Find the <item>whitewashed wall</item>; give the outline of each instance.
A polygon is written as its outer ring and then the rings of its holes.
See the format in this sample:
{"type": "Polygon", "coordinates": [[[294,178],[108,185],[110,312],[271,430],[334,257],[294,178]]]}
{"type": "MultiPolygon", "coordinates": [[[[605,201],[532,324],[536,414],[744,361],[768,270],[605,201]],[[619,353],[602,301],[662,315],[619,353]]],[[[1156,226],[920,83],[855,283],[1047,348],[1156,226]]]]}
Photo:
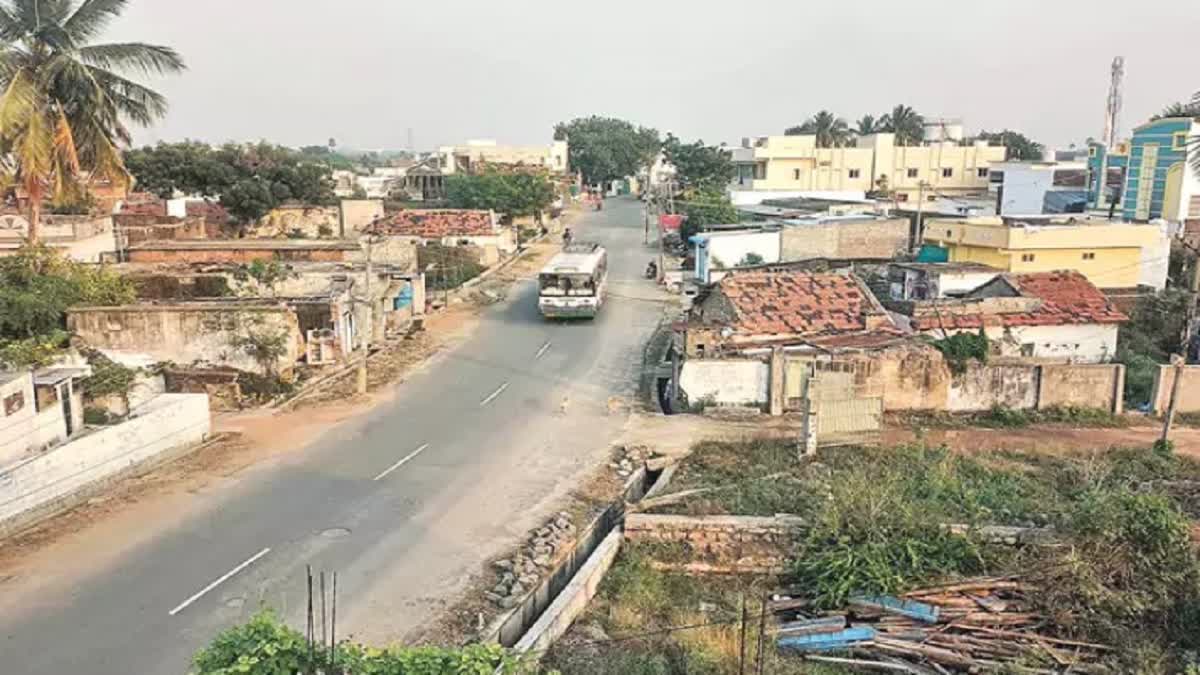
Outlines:
{"type": "Polygon", "coordinates": [[[136,417],[120,424],[88,433],[42,454],[18,461],[0,470],[0,530],[32,509],[51,508],[56,500],[66,500],[71,494],[96,482],[116,475],[174,449],[201,442],[210,431],[208,397],[204,394],[165,394],[142,406],[136,417]]]}
{"type": "Polygon", "coordinates": [[[680,389],[686,394],[690,403],[695,404],[703,400],[712,402],[718,405],[763,405],[768,401],[769,367],[765,362],[742,360],[706,360],[690,359],[682,365],[680,377],[680,389]]]}

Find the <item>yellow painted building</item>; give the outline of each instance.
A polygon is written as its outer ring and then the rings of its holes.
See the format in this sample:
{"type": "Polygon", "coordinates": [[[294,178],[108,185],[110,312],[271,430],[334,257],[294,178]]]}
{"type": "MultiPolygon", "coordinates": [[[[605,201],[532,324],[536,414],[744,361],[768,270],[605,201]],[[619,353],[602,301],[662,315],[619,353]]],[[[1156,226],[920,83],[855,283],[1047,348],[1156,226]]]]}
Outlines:
{"type": "Polygon", "coordinates": [[[799,191],[871,191],[882,177],[900,201],[915,201],[924,182],[926,197],[937,194],[962,194],[986,191],[989,183],[989,169],[991,164],[1005,161],[1006,148],[980,142],[967,146],[950,143],[915,146],[897,146],[892,133],[882,133],[856,138],[854,146],[837,148],[817,148],[815,135],[773,136],[758,139],[754,149],[755,171],[752,190],[799,191]]]}
{"type": "Polygon", "coordinates": [[[1165,286],[1170,246],[1169,238],[1164,228],[1157,225],[1110,222],[1106,220],[1068,219],[1049,220],[1044,224],[1015,223],[1010,225],[995,217],[963,219],[926,219],[923,239],[925,243],[946,249],[949,262],[972,262],[985,264],[1013,273],[1047,272],[1057,270],[1077,270],[1098,287],[1112,289],[1145,286],[1161,289],[1165,286]]]}

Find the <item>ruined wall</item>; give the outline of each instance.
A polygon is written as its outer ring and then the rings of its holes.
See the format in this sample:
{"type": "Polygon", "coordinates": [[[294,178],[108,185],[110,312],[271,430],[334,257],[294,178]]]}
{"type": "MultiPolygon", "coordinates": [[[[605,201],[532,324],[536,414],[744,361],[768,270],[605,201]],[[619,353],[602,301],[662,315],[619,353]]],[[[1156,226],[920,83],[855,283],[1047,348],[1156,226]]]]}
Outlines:
{"type": "Polygon", "coordinates": [[[125,246],[130,246],[150,241],[175,240],[203,240],[220,238],[220,227],[218,223],[211,223],[202,218],[187,218],[182,220],[149,215],[132,214],[114,215],[116,226],[122,237],[125,246]]]}
{"type": "Polygon", "coordinates": [[[341,213],[342,223],[345,229],[343,236],[352,237],[377,218],[382,218],[385,214],[383,199],[342,199],[341,204],[341,213]]]}
{"type": "Polygon", "coordinates": [[[155,248],[151,245],[138,248],[131,248],[127,253],[129,263],[250,263],[257,259],[270,259],[275,258],[285,261],[330,262],[343,262],[355,259],[359,249],[348,247],[322,247],[306,248],[282,246],[274,250],[261,248],[239,247],[236,240],[230,240],[228,247],[215,248],[211,247],[197,248],[155,248]]]}
{"type": "Polygon", "coordinates": [[[1123,398],[1125,367],[1120,364],[1089,365],[1083,364],[1068,365],[1041,365],[1040,370],[1040,385],[1038,399],[1038,408],[1071,406],[1108,409],[1118,413],[1123,412],[1123,398]]]}
{"type": "MultiPolygon", "coordinates": [[[[1200,365],[1189,365],[1182,368],[1183,375],[1177,397],[1176,411],[1181,413],[1200,412],[1200,365]]],[[[1157,374],[1151,402],[1152,408],[1155,414],[1165,414],[1169,406],[1171,390],[1175,379],[1175,367],[1168,365],[1161,365],[1157,374]]]]}
{"type": "MultiPolygon", "coordinates": [[[[963,374],[952,374],[941,352],[930,346],[913,343],[875,352],[820,357],[819,361],[837,363],[840,371],[852,373],[855,396],[882,397],[884,411],[923,410],[941,410],[955,412],[984,411],[996,406],[1024,409],[1070,406],[1099,408],[1114,411],[1121,411],[1124,368],[1118,364],[1047,364],[1012,362],[988,363],[969,362],[963,374]]],[[[819,360],[812,355],[788,354],[788,374],[799,371],[796,364],[819,360]]],[[[793,397],[798,385],[794,382],[783,385],[787,388],[789,406],[794,409],[793,397]]],[[[1195,402],[1200,411],[1200,387],[1199,383],[1195,402]]]]}
{"type": "Polygon", "coordinates": [[[1027,365],[1002,365],[971,362],[964,373],[951,378],[945,405],[942,410],[954,412],[983,411],[998,406],[1019,409],[1031,409],[1037,407],[1038,397],[1038,367],[1027,365]]]}
{"type": "Polygon", "coordinates": [[[273,209],[256,224],[249,228],[250,236],[266,238],[287,237],[318,238],[333,238],[341,236],[340,212],[337,206],[284,206],[273,209]]]}
{"type": "Polygon", "coordinates": [[[285,334],[285,352],[274,363],[275,371],[287,376],[303,351],[303,342],[295,312],[283,306],[247,307],[209,303],[76,308],[68,311],[68,329],[91,347],[146,354],[155,360],[184,365],[199,363],[227,366],[264,374],[265,368],[238,346],[237,338],[252,335],[285,334]]]}
{"type": "Polygon", "coordinates": [[[236,410],[241,409],[242,395],[238,380],[239,371],[227,368],[216,368],[212,369],[166,369],[163,374],[167,393],[202,393],[208,396],[211,409],[219,411],[236,410]]]}
{"type": "Polygon", "coordinates": [[[624,535],[628,542],[647,544],[647,552],[660,566],[694,572],[741,573],[778,573],[785,570],[788,559],[787,553],[802,524],[796,517],[710,516],[689,517],[684,516],[632,513],[625,516],[624,535]]]}

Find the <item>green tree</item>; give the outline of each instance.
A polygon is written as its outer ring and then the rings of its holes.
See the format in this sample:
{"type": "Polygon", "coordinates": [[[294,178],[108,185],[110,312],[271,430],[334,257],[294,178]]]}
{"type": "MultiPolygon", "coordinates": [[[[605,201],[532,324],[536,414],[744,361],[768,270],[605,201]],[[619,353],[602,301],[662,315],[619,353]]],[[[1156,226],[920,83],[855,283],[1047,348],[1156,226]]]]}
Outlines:
{"type": "Polygon", "coordinates": [[[685,191],[678,202],[681,206],[685,219],[681,228],[681,236],[685,242],[702,228],[707,225],[735,223],[739,221],[738,212],[722,189],[701,188],[685,191]]]}
{"type": "Polygon", "coordinates": [[[987,141],[992,145],[1001,145],[1007,148],[1006,160],[1038,160],[1042,158],[1044,150],[1043,145],[1032,140],[1018,132],[1007,129],[999,132],[991,132],[983,131],[976,136],[977,140],[987,141]]]}
{"type": "Polygon", "coordinates": [[[851,138],[851,131],[846,121],[827,110],[822,110],[800,125],[785,129],[785,135],[816,135],[816,146],[822,148],[840,147],[847,144],[851,138]]]}
{"type": "Polygon", "coordinates": [[[659,134],[656,129],[637,126],[627,121],[613,118],[591,116],[556,125],[554,135],[556,140],[569,140],[569,162],[571,167],[582,173],[585,183],[596,183],[620,179],[634,174],[652,162],[661,146],[659,134]]]}
{"type": "Polygon", "coordinates": [[[878,123],[881,130],[895,134],[895,141],[897,145],[909,146],[918,145],[924,140],[924,118],[911,107],[901,104],[895,106],[892,111],[882,116],[878,123]]]}
{"type": "Polygon", "coordinates": [[[879,133],[882,129],[879,121],[874,115],[866,114],[856,122],[855,133],[862,135],[869,135],[879,133]]]}
{"type": "Polygon", "coordinates": [[[447,178],[445,184],[447,201],[452,208],[488,209],[511,216],[534,215],[548,208],[554,198],[554,187],[544,173],[507,173],[491,170],[478,174],[453,175],[447,178]]]}
{"type": "Polygon", "coordinates": [[[233,217],[242,223],[252,223],[258,221],[275,207],[278,203],[269,183],[260,178],[255,177],[241,180],[231,186],[221,197],[221,203],[233,217]]]}
{"type": "Polygon", "coordinates": [[[119,183],[129,180],[118,148],[131,142],[128,124],[148,125],[164,115],[167,107],[164,96],[128,78],[129,74],[158,75],[183,71],[183,59],[171,48],[139,42],[90,44],[126,7],[128,0],[5,0],[0,3],[0,83],[4,88],[0,101],[0,149],[6,158],[5,179],[23,187],[29,196],[29,241],[38,242],[43,199],[60,194],[79,181],[82,172],[119,183]]]}
{"type": "Polygon", "coordinates": [[[27,245],[11,256],[0,258],[0,360],[10,365],[36,365],[51,357],[65,341],[66,309],[76,305],[117,305],[132,302],[135,295],[133,285],[106,267],[77,263],[42,245],[27,245]]]}
{"type": "Polygon", "coordinates": [[[682,188],[722,188],[732,180],[735,169],[731,161],[729,151],[719,147],[706,145],[701,141],[685,144],[669,132],[663,144],[664,157],[676,168],[676,176],[682,188]]]}

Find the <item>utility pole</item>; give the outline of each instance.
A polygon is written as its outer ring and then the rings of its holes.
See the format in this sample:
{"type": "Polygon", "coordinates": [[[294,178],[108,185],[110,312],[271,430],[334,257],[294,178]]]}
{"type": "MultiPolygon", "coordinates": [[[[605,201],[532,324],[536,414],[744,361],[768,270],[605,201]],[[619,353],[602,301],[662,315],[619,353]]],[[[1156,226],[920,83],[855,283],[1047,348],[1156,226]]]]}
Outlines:
{"type": "Polygon", "coordinates": [[[375,322],[375,304],[370,294],[372,270],[372,261],[373,235],[368,234],[367,239],[365,278],[364,292],[368,309],[368,318],[362,344],[362,353],[357,374],[357,390],[359,394],[366,394],[368,382],[367,373],[367,364],[369,353],[369,348],[375,322]]]}
{"type": "Polygon", "coordinates": [[[1193,267],[1185,316],[1185,323],[1182,334],[1182,355],[1172,355],[1173,369],[1173,378],[1168,407],[1164,420],[1163,428],[1160,440],[1164,442],[1169,441],[1169,435],[1173,425],[1179,391],[1184,372],[1184,367],[1188,360],[1191,350],[1191,344],[1195,333],[1196,311],[1197,302],[1200,297],[1200,254],[1193,258],[1193,267]]]}
{"type": "Polygon", "coordinates": [[[925,181],[921,180],[918,184],[918,195],[917,216],[914,231],[914,240],[912,248],[912,253],[917,253],[922,245],[923,235],[923,212],[925,181]]]}

